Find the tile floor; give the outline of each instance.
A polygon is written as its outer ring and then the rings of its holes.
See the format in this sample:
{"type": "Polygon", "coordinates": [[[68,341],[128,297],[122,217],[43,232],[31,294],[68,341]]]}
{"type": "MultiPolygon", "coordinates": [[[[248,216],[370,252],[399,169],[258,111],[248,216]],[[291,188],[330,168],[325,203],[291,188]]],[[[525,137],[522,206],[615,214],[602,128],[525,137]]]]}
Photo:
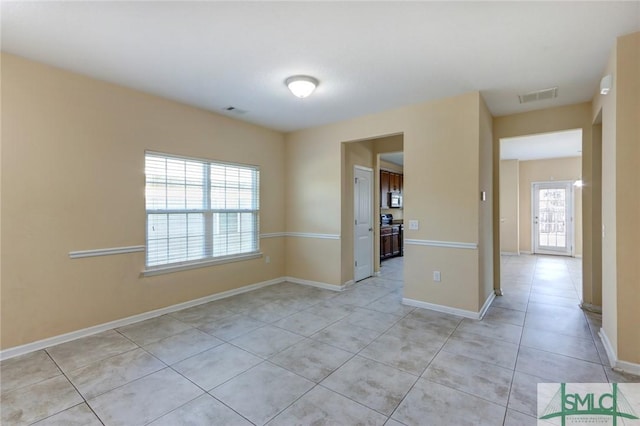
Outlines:
{"type": "Polygon", "coordinates": [[[187,309],[1,362],[1,423],[5,425],[252,425],[330,424],[335,425],[534,425],[537,382],[571,382],[638,381],[637,377],[621,375],[607,367],[605,354],[596,333],[600,326],[600,316],[585,313],[577,307],[580,282],[580,261],[570,258],[523,256],[502,258],[504,296],[497,298],[482,322],[401,305],[402,258],[384,261],[380,277],[368,279],[341,293],[287,283],[280,284],[187,309]]]}

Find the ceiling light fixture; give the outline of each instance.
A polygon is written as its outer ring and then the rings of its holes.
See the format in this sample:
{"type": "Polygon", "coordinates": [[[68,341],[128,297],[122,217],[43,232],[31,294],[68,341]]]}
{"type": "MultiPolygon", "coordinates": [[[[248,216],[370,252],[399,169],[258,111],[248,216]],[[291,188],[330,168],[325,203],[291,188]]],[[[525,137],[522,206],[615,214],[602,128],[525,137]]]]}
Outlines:
{"type": "Polygon", "coordinates": [[[296,96],[300,98],[305,98],[312,94],[315,89],[319,83],[317,79],[309,76],[300,75],[296,75],[286,79],[286,84],[290,91],[296,96]]]}
{"type": "Polygon", "coordinates": [[[600,86],[600,94],[604,95],[608,94],[612,87],[612,76],[613,75],[609,74],[607,75],[601,79],[600,86]]]}

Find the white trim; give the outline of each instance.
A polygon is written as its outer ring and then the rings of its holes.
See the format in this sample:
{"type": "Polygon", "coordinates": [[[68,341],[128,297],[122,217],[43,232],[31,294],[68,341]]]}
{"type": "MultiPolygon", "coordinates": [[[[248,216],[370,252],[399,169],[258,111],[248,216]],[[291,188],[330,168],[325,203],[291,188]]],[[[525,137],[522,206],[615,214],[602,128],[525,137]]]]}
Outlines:
{"type": "Polygon", "coordinates": [[[145,245],[138,245],[136,246],[131,246],[100,249],[87,250],[75,251],[69,252],[69,257],[73,259],[80,258],[102,256],[120,254],[138,252],[145,252],[145,245]]]}
{"type": "Polygon", "coordinates": [[[467,318],[479,320],[480,318],[480,313],[451,307],[442,305],[434,304],[422,301],[406,298],[402,298],[402,304],[415,307],[431,310],[439,312],[461,316],[467,318]]]}
{"type": "Polygon", "coordinates": [[[378,277],[382,276],[381,272],[379,271],[375,272],[374,272],[373,276],[378,277]]]}
{"type": "Polygon", "coordinates": [[[502,251],[501,252],[500,254],[503,256],[517,256],[520,254],[516,252],[512,252],[502,251]]]}
{"type": "Polygon", "coordinates": [[[575,258],[581,259],[584,257],[581,255],[575,254],[577,255],[572,256],[575,258]]]}
{"type": "Polygon", "coordinates": [[[608,357],[610,365],[613,369],[632,374],[640,376],[640,364],[624,361],[619,360],[611,343],[606,334],[605,330],[602,327],[598,333],[600,337],[608,357]]]}
{"type": "Polygon", "coordinates": [[[274,238],[283,237],[287,236],[285,232],[278,232],[276,233],[270,233],[260,234],[259,237],[261,239],[274,238]]]}
{"type": "Polygon", "coordinates": [[[617,357],[614,349],[603,328],[602,327],[598,333],[600,337],[606,352],[611,367],[615,367],[617,361],[617,357]]]}
{"type": "Polygon", "coordinates": [[[259,234],[261,239],[271,238],[288,237],[312,238],[323,239],[340,239],[341,236],[338,234],[328,234],[314,233],[292,232],[279,232],[275,233],[271,233],[259,234]]]}
{"type": "Polygon", "coordinates": [[[333,291],[340,292],[345,289],[346,285],[334,285],[326,283],[308,280],[288,276],[283,278],[285,281],[297,284],[305,285],[333,291]]]}
{"type": "Polygon", "coordinates": [[[580,306],[580,308],[586,311],[593,312],[598,314],[602,314],[602,308],[601,306],[597,306],[589,303],[581,302],[579,306],[580,306]]]}
{"type": "Polygon", "coordinates": [[[121,327],[141,321],[202,304],[236,295],[268,286],[284,282],[284,278],[281,277],[270,280],[245,286],[181,303],[116,320],[90,327],[37,341],[23,345],[10,348],[0,351],[0,360],[3,360],[71,341],[80,338],[85,337],[116,328],[121,327]]]}
{"type": "Polygon", "coordinates": [[[289,232],[283,233],[288,237],[312,238],[321,239],[326,239],[339,240],[341,235],[337,234],[329,234],[313,233],[291,232],[289,232]]]}
{"type": "Polygon", "coordinates": [[[522,255],[532,255],[532,252],[528,251],[525,251],[521,250],[520,253],[522,255]]]}
{"type": "Polygon", "coordinates": [[[479,313],[479,319],[483,319],[486,313],[494,300],[496,296],[495,291],[491,291],[481,309],[479,313]]]}
{"type": "Polygon", "coordinates": [[[354,281],[364,279],[372,276],[374,272],[374,259],[375,255],[374,242],[374,235],[373,230],[375,226],[374,223],[374,184],[374,180],[373,169],[357,165],[354,165],[354,171],[353,212],[354,216],[353,237],[353,255],[355,260],[354,265],[354,281]],[[369,190],[367,194],[369,207],[369,216],[368,220],[370,225],[367,232],[369,242],[368,246],[371,254],[368,267],[364,273],[365,277],[359,278],[357,262],[359,258],[358,229],[358,224],[357,220],[359,213],[359,203],[358,203],[360,191],[357,191],[358,187],[358,174],[363,175],[370,181],[369,190]]]}
{"type": "Polygon", "coordinates": [[[640,364],[628,362],[626,361],[617,360],[615,366],[613,367],[616,371],[617,370],[635,375],[640,376],[640,364]]]}
{"type": "Polygon", "coordinates": [[[354,280],[350,280],[346,282],[342,285],[343,290],[344,289],[356,283],[355,282],[354,280]]]}
{"type": "Polygon", "coordinates": [[[145,269],[142,273],[143,277],[147,277],[159,275],[194,269],[229,263],[238,262],[260,258],[264,255],[260,252],[254,253],[235,255],[226,257],[186,263],[182,264],[162,266],[155,268],[145,269]]]}
{"type": "MultiPolygon", "coordinates": [[[[354,165],[354,168],[357,169],[358,169],[371,172],[373,173],[374,169],[372,168],[367,167],[358,165],[354,165]]],[[[394,172],[397,173],[399,172],[394,172]]]]}
{"type": "Polygon", "coordinates": [[[575,235],[576,231],[575,218],[575,201],[573,181],[565,180],[557,181],[541,181],[531,182],[531,214],[530,218],[531,236],[531,242],[532,252],[536,254],[551,255],[559,255],[572,257],[575,253],[575,235]],[[539,235],[536,231],[534,220],[535,214],[540,202],[536,203],[536,186],[543,188],[548,187],[554,188],[555,187],[563,186],[568,190],[565,202],[565,210],[570,219],[571,226],[566,227],[566,242],[569,246],[566,250],[562,251],[556,250],[541,250],[539,244],[539,235]]]}
{"type": "Polygon", "coordinates": [[[248,167],[253,168],[259,171],[261,166],[251,164],[237,163],[225,161],[216,160],[208,158],[198,157],[194,157],[181,155],[171,154],[159,151],[145,150],[145,156],[148,154],[153,156],[168,157],[177,159],[182,160],[194,161],[202,163],[212,163],[233,166],[248,167]]]}
{"type": "Polygon", "coordinates": [[[454,248],[461,249],[465,249],[478,250],[478,244],[476,243],[459,242],[447,241],[426,240],[414,239],[405,239],[404,242],[405,245],[414,245],[434,247],[454,248]]]}

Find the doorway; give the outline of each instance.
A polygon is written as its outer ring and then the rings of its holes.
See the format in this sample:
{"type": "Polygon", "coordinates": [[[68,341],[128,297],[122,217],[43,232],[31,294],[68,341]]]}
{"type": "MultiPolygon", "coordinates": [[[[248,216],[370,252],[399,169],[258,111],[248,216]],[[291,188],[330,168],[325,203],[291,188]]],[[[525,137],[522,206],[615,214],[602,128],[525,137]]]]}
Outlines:
{"type": "Polygon", "coordinates": [[[374,234],[373,207],[373,169],[358,166],[354,166],[354,217],[355,221],[354,250],[355,267],[354,276],[354,281],[360,281],[373,275],[374,269],[373,261],[374,257],[374,249],[373,238],[374,234]]]}
{"type": "Polygon", "coordinates": [[[540,182],[532,184],[532,237],[534,254],[549,254],[573,256],[573,183],[568,181],[562,182],[540,182]]]}
{"type": "Polygon", "coordinates": [[[581,257],[583,253],[582,228],[583,223],[582,210],[582,174],[582,128],[557,132],[505,138],[500,139],[500,198],[499,202],[500,246],[502,254],[513,255],[536,253],[575,256],[581,257]],[[540,197],[540,188],[533,185],[543,183],[553,185],[540,197]],[[560,200],[572,211],[562,213],[557,211],[560,200]],[[554,185],[560,185],[561,189],[553,191],[554,185]],[[538,206],[534,206],[536,198],[541,201],[538,206]],[[547,197],[560,197],[552,201],[547,197]],[[540,208],[546,209],[541,216],[540,208]]]}

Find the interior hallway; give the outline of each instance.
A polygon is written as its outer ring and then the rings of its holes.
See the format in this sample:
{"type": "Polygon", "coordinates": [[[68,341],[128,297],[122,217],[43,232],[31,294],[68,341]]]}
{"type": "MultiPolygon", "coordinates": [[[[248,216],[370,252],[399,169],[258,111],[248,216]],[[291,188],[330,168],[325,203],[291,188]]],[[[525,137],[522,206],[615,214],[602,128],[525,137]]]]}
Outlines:
{"type": "Polygon", "coordinates": [[[537,382],[578,382],[635,381],[639,378],[615,373],[609,368],[597,335],[601,318],[579,310],[575,281],[579,278],[580,260],[545,256],[503,257],[503,297],[498,297],[482,322],[402,305],[402,257],[383,262],[380,277],[367,279],[340,293],[288,283],[274,285],[49,348],[2,362],[1,424],[81,425],[206,425],[319,424],[422,425],[426,424],[535,425],[537,382]]]}

